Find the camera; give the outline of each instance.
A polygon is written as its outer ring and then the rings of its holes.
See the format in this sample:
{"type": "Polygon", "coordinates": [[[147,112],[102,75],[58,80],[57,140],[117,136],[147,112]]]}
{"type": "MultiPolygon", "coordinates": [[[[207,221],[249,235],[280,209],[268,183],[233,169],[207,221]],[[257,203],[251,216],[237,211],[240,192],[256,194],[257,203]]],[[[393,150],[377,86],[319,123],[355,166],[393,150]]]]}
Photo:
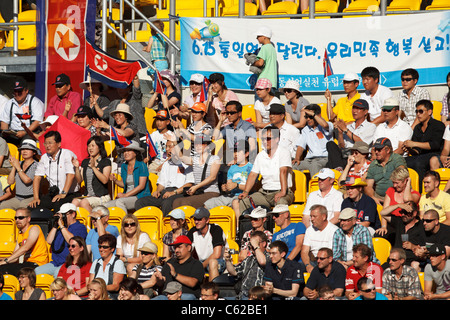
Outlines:
{"type": "Polygon", "coordinates": [[[238,250],[233,249],[228,249],[228,253],[231,255],[239,253],[236,251],[238,250]]]}
{"type": "Polygon", "coordinates": [[[48,191],[48,195],[52,198],[59,194],[60,192],[59,187],[56,185],[49,187],[48,191]]]}
{"type": "Polygon", "coordinates": [[[65,213],[58,214],[57,212],[52,218],[52,225],[54,228],[58,228],[58,222],[60,218],[60,214],[61,215],[61,219],[62,217],[64,227],[68,228],[67,218],[67,214],[65,213]]]}

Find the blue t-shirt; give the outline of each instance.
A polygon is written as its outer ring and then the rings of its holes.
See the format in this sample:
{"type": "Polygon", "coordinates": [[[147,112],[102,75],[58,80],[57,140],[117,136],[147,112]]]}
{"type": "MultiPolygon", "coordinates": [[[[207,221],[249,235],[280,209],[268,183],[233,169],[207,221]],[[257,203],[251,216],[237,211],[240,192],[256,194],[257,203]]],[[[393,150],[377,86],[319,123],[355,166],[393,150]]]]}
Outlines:
{"type": "MultiPolygon", "coordinates": [[[[390,300],[387,297],[382,294],[381,294],[377,292],[376,291],[376,296],[374,300],[390,300]]],[[[362,296],[361,295],[359,296],[353,300],[363,300],[362,296]]]]}
{"type": "MultiPolygon", "coordinates": [[[[288,247],[288,252],[286,256],[287,257],[288,257],[292,250],[296,245],[296,238],[298,235],[305,234],[306,229],[305,225],[301,222],[297,222],[299,223],[291,223],[285,228],[281,230],[274,234],[272,238],[272,242],[278,240],[280,240],[286,243],[288,247]]],[[[301,261],[300,251],[297,256],[295,258],[296,261],[301,261]]]]}
{"type": "MultiPolygon", "coordinates": [[[[94,227],[94,229],[91,229],[87,236],[86,240],[86,244],[91,246],[92,257],[92,261],[94,261],[97,259],[101,258],[100,255],[98,245],[98,240],[99,236],[97,231],[94,227]]],[[[113,235],[117,238],[119,235],[119,231],[117,227],[112,225],[107,225],[106,230],[107,232],[113,235]]]]}
{"type": "MultiPolygon", "coordinates": [[[[247,180],[248,176],[251,171],[253,165],[249,161],[247,164],[241,167],[238,165],[232,165],[229,169],[227,175],[227,179],[230,180],[235,183],[240,184],[245,184],[247,180]]],[[[242,190],[237,187],[230,192],[230,196],[236,196],[242,193],[242,190]]]]}
{"type": "Polygon", "coordinates": [[[0,295],[0,300],[13,300],[12,297],[5,293],[2,293],[1,297],[0,295]]]}
{"type": "MultiPolygon", "coordinates": [[[[61,266],[65,261],[68,254],[69,254],[68,245],[63,236],[60,230],[58,230],[55,237],[53,246],[54,250],[59,250],[64,245],[64,249],[59,253],[52,251],[52,259],[51,263],[57,267],[61,266]]],[[[75,236],[79,236],[86,240],[87,233],[87,229],[85,225],[77,221],[68,227],[68,231],[72,233],[74,237],[75,236]]]]}

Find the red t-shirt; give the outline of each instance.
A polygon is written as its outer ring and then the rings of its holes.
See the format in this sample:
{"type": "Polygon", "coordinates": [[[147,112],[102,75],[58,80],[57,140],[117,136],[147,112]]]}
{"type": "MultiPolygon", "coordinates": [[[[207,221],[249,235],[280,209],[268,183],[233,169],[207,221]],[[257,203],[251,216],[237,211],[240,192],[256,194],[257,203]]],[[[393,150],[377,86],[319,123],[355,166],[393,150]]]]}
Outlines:
{"type": "Polygon", "coordinates": [[[86,278],[89,278],[90,274],[90,269],[92,264],[93,263],[89,262],[81,268],[76,265],[72,265],[67,268],[65,262],[61,267],[58,273],[58,277],[60,277],[66,280],[68,286],[77,291],[85,287],[86,287],[86,278]]]}
{"type": "MultiPolygon", "coordinates": [[[[398,204],[395,200],[395,190],[393,187],[389,187],[386,192],[386,195],[388,195],[390,199],[390,201],[389,205],[393,205],[398,204]]],[[[401,217],[400,210],[402,209],[398,208],[391,213],[391,214],[395,216],[401,217]]],[[[415,190],[411,190],[411,193],[414,194],[418,195],[420,200],[420,194],[419,192],[415,190]]]]}
{"type": "Polygon", "coordinates": [[[382,285],[382,280],[383,270],[381,266],[375,263],[370,262],[365,274],[361,274],[360,272],[356,270],[354,266],[348,267],[347,271],[345,283],[345,290],[353,290],[354,292],[358,292],[357,285],[358,280],[364,276],[370,279],[374,282],[376,289],[381,289],[382,285]]]}

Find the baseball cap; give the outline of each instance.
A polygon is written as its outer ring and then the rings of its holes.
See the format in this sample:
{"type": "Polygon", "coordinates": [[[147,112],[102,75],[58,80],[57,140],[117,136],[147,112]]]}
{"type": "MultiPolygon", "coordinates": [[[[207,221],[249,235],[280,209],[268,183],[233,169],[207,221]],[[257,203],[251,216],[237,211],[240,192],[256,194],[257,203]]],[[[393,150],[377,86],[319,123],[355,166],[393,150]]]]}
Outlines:
{"type": "Polygon", "coordinates": [[[436,244],[431,245],[428,251],[430,256],[436,256],[446,254],[446,250],[444,245],[442,244],[434,243],[436,244]]]}
{"type": "Polygon", "coordinates": [[[55,82],[51,85],[61,85],[70,84],[70,77],[63,73],[56,77],[55,82]]]}
{"type": "Polygon", "coordinates": [[[66,213],[70,211],[77,211],[77,207],[74,204],[70,203],[67,203],[63,204],[60,208],[59,213],[66,213]]]}
{"type": "Polygon", "coordinates": [[[166,287],[163,291],[163,293],[169,294],[173,294],[182,290],[182,284],[176,281],[172,281],[168,283],[166,287]]]}
{"type": "Polygon", "coordinates": [[[354,107],[366,109],[368,110],[369,109],[369,105],[367,101],[363,99],[356,99],[358,100],[354,101],[353,106],[354,107]]]}
{"type": "Polygon", "coordinates": [[[168,216],[178,220],[181,219],[185,219],[185,212],[182,210],[177,208],[177,209],[172,210],[168,215],[168,216]]]}
{"type": "Polygon", "coordinates": [[[284,114],[286,112],[285,107],[281,104],[276,103],[271,105],[270,106],[269,113],[272,114],[284,114]]]}
{"type": "Polygon", "coordinates": [[[207,108],[205,104],[201,102],[196,102],[191,108],[192,110],[197,111],[201,111],[206,113],[207,112],[207,108]]]}
{"type": "Polygon", "coordinates": [[[23,89],[27,88],[27,84],[26,80],[22,79],[19,79],[14,82],[14,86],[13,90],[16,91],[25,90],[23,89]]]}
{"type": "Polygon", "coordinates": [[[323,179],[330,178],[335,179],[335,174],[333,170],[328,168],[323,168],[318,172],[317,176],[319,179],[323,179]]]}
{"type": "Polygon", "coordinates": [[[272,33],[271,29],[265,26],[261,26],[256,32],[256,37],[263,36],[268,37],[266,38],[270,38],[272,37],[272,33]]]}
{"type": "Polygon", "coordinates": [[[263,89],[272,88],[272,84],[270,80],[266,78],[260,78],[262,79],[258,79],[254,88],[257,89],[263,89]]]}
{"type": "Polygon", "coordinates": [[[356,73],[346,73],[344,76],[343,81],[355,81],[355,80],[359,81],[359,77],[358,76],[356,73]]]}
{"type": "Polygon", "coordinates": [[[167,110],[160,110],[156,113],[155,118],[162,120],[169,120],[170,118],[167,110]]]}
{"type": "Polygon", "coordinates": [[[391,141],[388,138],[384,137],[380,137],[382,138],[378,138],[374,143],[372,147],[377,149],[382,148],[386,146],[392,147],[391,141]]]}
{"type": "Polygon", "coordinates": [[[203,83],[204,79],[204,76],[198,73],[194,73],[196,74],[192,74],[189,81],[190,82],[192,81],[198,83],[203,83]]]}
{"type": "Polygon", "coordinates": [[[356,218],[356,211],[353,209],[348,207],[342,210],[339,215],[339,219],[341,220],[345,220],[353,218],[356,218]]]}
{"type": "Polygon", "coordinates": [[[76,114],[74,115],[87,115],[91,114],[92,111],[91,110],[89,106],[83,105],[84,106],[80,106],[77,110],[76,114]]]}
{"type": "Polygon", "coordinates": [[[190,239],[186,236],[185,235],[181,235],[176,238],[176,240],[172,243],[168,244],[169,246],[173,246],[181,244],[187,244],[192,245],[192,243],[190,239]]]}
{"type": "Polygon", "coordinates": [[[391,110],[395,107],[399,107],[399,101],[397,99],[393,98],[388,98],[390,99],[386,99],[383,103],[382,110],[391,110]]]}
{"type": "Polygon", "coordinates": [[[257,207],[251,211],[251,212],[248,216],[251,218],[260,219],[258,218],[263,218],[267,216],[267,211],[266,209],[259,206],[257,207]]]}
{"type": "Polygon", "coordinates": [[[200,207],[198,208],[197,208],[192,216],[195,219],[209,218],[210,217],[210,213],[209,210],[204,207],[200,207]]]}

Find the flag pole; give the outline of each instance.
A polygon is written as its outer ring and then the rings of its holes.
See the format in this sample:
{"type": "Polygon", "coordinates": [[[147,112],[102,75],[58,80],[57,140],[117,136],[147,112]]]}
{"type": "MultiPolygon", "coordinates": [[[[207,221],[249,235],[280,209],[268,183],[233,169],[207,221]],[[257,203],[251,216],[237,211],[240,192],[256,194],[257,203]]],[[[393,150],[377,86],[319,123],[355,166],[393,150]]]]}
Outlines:
{"type": "MultiPolygon", "coordinates": [[[[109,128],[110,132],[109,139],[111,149],[110,154],[111,168],[113,168],[113,156],[112,139],[112,129],[111,124],[109,128]]],[[[112,193],[114,197],[114,179],[112,179],[112,193]]],[[[112,171],[113,176],[114,175],[114,171],[112,171]]],[[[117,169],[116,167],[116,171],[117,173],[117,169]]]]}

